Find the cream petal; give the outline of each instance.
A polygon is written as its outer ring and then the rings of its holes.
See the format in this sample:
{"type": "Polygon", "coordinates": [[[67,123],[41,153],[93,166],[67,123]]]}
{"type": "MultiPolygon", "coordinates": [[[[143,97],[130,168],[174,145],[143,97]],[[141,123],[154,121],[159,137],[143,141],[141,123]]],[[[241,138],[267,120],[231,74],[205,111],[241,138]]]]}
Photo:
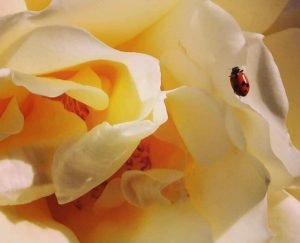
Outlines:
{"type": "Polygon", "coordinates": [[[227,151],[229,146],[229,142],[224,123],[224,119],[218,103],[206,93],[198,89],[191,87],[182,87],[168,92],[166,101],[167,107],[177,129],[191,154],[196,161],[203,164],[208,164],[222,157],[227,151]]]}
{"type": "Polygon", "coordinates": [[[103,123],[97,126],[81,137],[69,143],[62,145],[55,153],[52,172],[56,193],[59,203],[67,203],[77,198],[90,190],[114,174],[131,155],[141,139],[151,134],[156,130],[158,125],[149,121],[135,121],[133,122],[123,123],[112,126],[107,123],[103,123]]]}
{"type": "Polygon", "coordinates": [[[146,171],[138,171],[134,170],[125,172],[122,176],[121,181],[121,188],[125,198],[129,203],[135,206],[142,207],[146,207],[154,203],[169,204],[170,202],[167,198],[162,195],[161,192],[165,187],[182,178],[183,174],[181,171],[164,169],[153,169],[146,171]]]}
{"type": "Polygon", "coordinates": [[[88,0],[83,2],[79,0],[70,1],[66,0],[60,0],[58,1],[54,1],[51,7],[45,13],[41,13],[36,21],[33,20],[34,23],[43,24],[61,24],[76,25],[81,27],[96,35],[100,39],[114,46],[132,38],[146,29],[150,26],[177,4],[178,0],[166,0],[162,1],[158,0],[142,2],[138,0],[105,0],[100,2],[96,0],[88,0]],[[126,25],[124,25],[124,19],[126,19],[126,25]]]}
{"type": "Polygon", "coordinates": [[[28,33],[17,45],[14,49],[14,52],[9,55],[6,66],[14,70],[24,73],[38,74],[43,73],[48,73],[93,60],[112,60],[119,52],[109,47],[84,30],[73,27],[61,26],[49,26],[45,27],[40,27],[28,33]]]}
{"type": "Polygon", "coordinates": [[[26,11],[27,10],[25,2],[22,0],[12,0],[8,1],[4,0],[0,0],[0,7],[1,5],[0,12],[0,16],[6,16],[4,15],[14,14],[19,12],[26,11]]]}
{"type": "Polygon", "coordinates": [[[209,226],[206,223],[192,206],[189,202],[184,202],[162,207],[154,207],[149,209],[147,215],[141,223],[141,227],[139,231],[133,236],[132,243],[144,242],[147,243],[156,242],[175,243],[179,243],[188,241],[190,243],[198,243],[196,242],[207,243],[212,242],[212,238],[209,226]]]}
{"type": "Polygon", "coordinates": [[[19,242],[28,243],[37,242],[50,243],[54,242],[61,243],[79,243],[79,242],[75,235],[67,227],[52,220],[51,216],[44,215],[48,213],[42,212],[38,212],[34,208],[32,209],[24,208],[24,210],[29,210],[33,213],[24,217],[22,211],[16,207],[2,207],[0,210],[0,221],[1,241],[6,242],[19,242]],[[41,214],[43,216],[37,216],[41,214]]]}
{"type": "Polygon", "coordinates": [[[95,35],[100,39],[109,44],[114,46],[132,38],[140,33],[150,26],[161,17],[179,1],[177,0],[166,0],[162,2],[159,0],[142,2],[138,0],[130,0],[126,1],[120,0],[107,0],[99,2],[96,0],[81,1],[53,0],[51,5],[45,10],[40,12],[25,12],[8,17],[1,22],[1,34],[0,39],[1,45],[0,49],[1,57],[3,58],[2,52],[8,50],[11,45],[28,33],[39,26],[62,25],[78,26],[87,30],[95,35]],[[126,25],[124,25],[124,19],[126,19],[126,25]]]}
{"type": "Polygon", "coordinates": [[[233,144],[241,151],[246,151],[246,146],[247,144],[245,134],[244,136],[243,131],[238,119],[235,115],[234,113],[234,109],[229,106],[227,106],[225,112],[225,125],[230,139],[233,144]]]}
{"type": "Polygon", "coordinates": [[[249,151],[255,156],[261,159],[265,165],[270,171],[272,179],[272,186],[276,184],[279,188],[288,182],[289,176],[296,177],[300,175],[300,166],[297,162],[300,158],[300,153],[291,143],[285,123],[288,110],[288,102],[278,69],[270,53],[263,44],[261,35],[249,34],[245,34],[247,41],[247,66],[245,71],[250,81],[250,90],[249,94],[241,99],[234,105],[238,107],[245,116],[238,114],[239,120],[247,141],[249,151]],[[253,128],[260,132],[253,133],[253,128]]]}
{"type": "Polygon", "coordinates": [[[6,138],[11,135],[19,133],[22,129],[24,125],[24,119],[23,115],[20,110],[19,107],[15,98],[12,98],[7,107],[3,113],[0,118],[0,141],[6,138]]]}
{"type": "Polygon", "coordinates": [[[0,161],[0,186],[0,205],[9,205],[24,204],[51,194],[55,191],[49,175],[47,172],[47,166],[49,166],[49,162],[48,157],[51,153],[51,149],[25,148],[27,149],[20,149],[1,156],[0,161]]]}
{"type": "Polygon", "coordinates": [[[252,242],[268,242],[272,238],[272,234],[268,227],[268,223],[267,212],[268,214],[267,205],[267,201],[266,196],[265,198],[239,219],[220,237],[214,242],[219,243],[226,243],[231,242],[229,243],[252,242]]]}
{"type": "Polygon", "coordinates": [[[164,89],[172,89],[182,85],[192,86],[197,87],[204,90],[208,92],[212,92],[212,86],[211,81],[207,74],[197,66],[197,65],[186,53],[183,48],[178,47],[180,48],[167,50],[160,56],[160,60],[164,67],[173,77],[166,77],[165,79],[163,75],[164,85],[164,89]]]}
{"type": "Polygon", "coordinates": [[[300,225],[300,202],[295,198],[287,193],[283,191],[278,192],[270,195],[269,198],[269,222],[272,232],[273,230],[274,238],[269,242],[276,243],[287,242],[292,243],[296,243],[300,241],[299,229],[300,225]]]}
{"type": "MultiPolygon", "coordinates": [[[[166,61],[166,65],[174,74],[179,72],[182,68],[176,66],[181,62],[170,60],[169,55],[178,55],[178,57],[183,54],[187,56],[184,63],[189,62],[193,63],[200,69],[197,73],[201,73],[202,82],[201,86],[205,87],[208,79],[207,71],[214,72],[219,72],[221,60],[225,71],[238,63],[245,63],[245,53],[243,49],[245,42],[243,35],[238,25],[231,16],[210,1],[201,1],[189,0],[183,1],[164,18],[138,38],[137,43],[134,44],[133,49],[145,52],[158,57],[162,59],[162,65],[166,61]],[[171,63],[174,64],[173,68],[171,63]]],[[[190,74],[190,79],[192,82],[192,74],[190,74]]],[[[186,82],[183,77],[182,82],[186,82]]]]}
{"type": "Polygon", "coordinates": [[[238,120],[247,144],[247,151],[259,160],[266,168],[270,174],[271,180],[270,188],[276,190],[277,190],[286,186],[290,183],[292,176],[297,176],[299,169],[293,171],[293,168],[298,167],[298,163],[294,163],[298,153],[286,140],[287,138],[287,134],[278,129],[274,131],[268,122],[258,114],[250,110],[244,110],[234,109],[234,115],[238,120]],[[291,151],[293,152],[291,157],[287,157],[291,151]],[[284,140],[277,140],[276,137],[280,137],[284,140]],[[278,143],[282,148],[278,147],[278,143]]]}
{"type": "Polygon", "coordinates": [[[272,53],[279,68],[283,83],[286,90],[289,102],[289,109],[287,119],[287,124],[293,143],[300,149],[299,115],[300,109],[300,102],[298,90],[300,89],[300,86],[298,81],[300,77],[298,71],[300,59],[300,48],[298,44],[300,40],[300,29],[290,29],[272,35],[266,36],[264,40],[265,43],[272,53]]]}
{"type": "MultiPolygon", "coordinates": [[[[242,222],[246,222],[258,220],[261,229],[257,236],[262,240],[268,239],[267,226],[265,223],[265,219],[266,214],[258,216],[259,211],[261,212],[265,207],[261,208],[260,204],[264,198],[266,193],[269,181],[269,176],[267,172],[255,158],[243,152],[238,152],[234,150],[223,158],[209,166],[201,166],[197,163],[193,163],[188,166],[186,176],[185,175],[187,189],[193,204],[208,221],[211,225],[216,239],[224,239],[232,237],[232,232],[238,229],[248,230],[244,232],[246,237],[252,242],[250,239],[255,239],[257,225],[249,225],[245,226],[242,222]]],[[[247,242],[247,239],[237,239],[237,242],[247,242]]]]}
{"type": "Polygon", "coordinates": [[[263,32],[268,29],[280,14],[285,7],[289,0],[254,0],[250,1],[238,0],[229,1],[223,0],[214,0],[212,1],[219,5],[231,14],[240,24],[242,29],[246,31],[255,32],[263,32]]]}
{"type": "Polygon", "coordinates": [[[282,127],[288,111],[288,102],[286,94],[280,75],[279,71],[270,52],[263,43],[263,36],[249,33],[244,33],[247,41],[247,67],[245,67],[245,71],[250,81],[250,89],[249,94],[241,101],[247,104],[267,120],[272,122],[276,126],[282,127]]]}
{"type": "Polygon", "coordinates": [[[115,221],[109,221],[102,224],[95,228],[91,243],[117,243],[121,242],[136,243],[144,242],[145,243],[161,242],[168,243],[180,243],[184,242],[195,243],[209,243],[213,242],[212,236],[209,225],[205,221],[191,205],[188,201],[165,206],[161,205],[154,206],[143,209],[143,213],[139,217],[137,224],[129,223],[126,222],[119,227],[115,225],[115,221]]]}

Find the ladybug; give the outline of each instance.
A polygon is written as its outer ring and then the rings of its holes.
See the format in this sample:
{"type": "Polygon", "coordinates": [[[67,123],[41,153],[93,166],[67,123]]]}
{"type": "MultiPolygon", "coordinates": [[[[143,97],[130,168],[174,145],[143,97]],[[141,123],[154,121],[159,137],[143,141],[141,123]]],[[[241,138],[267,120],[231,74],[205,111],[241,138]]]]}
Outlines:
{"type": "Polygon", "coordinates": [[[239,96],[243,96],[243,97],[247,95],[249,91],[250,87],[249,82],[246,76],[243,71],[238,67],[237,66],[232,68],[231,75],[229,76],[230,78],[231,85],[235,94],[236,94],[239,96]]]}

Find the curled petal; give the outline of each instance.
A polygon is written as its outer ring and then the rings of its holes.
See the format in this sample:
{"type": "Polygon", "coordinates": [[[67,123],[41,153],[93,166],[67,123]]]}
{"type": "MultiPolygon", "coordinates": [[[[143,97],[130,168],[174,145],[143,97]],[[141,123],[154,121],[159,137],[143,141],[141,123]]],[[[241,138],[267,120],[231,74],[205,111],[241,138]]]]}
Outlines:
{"type": "Polygon", "coordinates": [[[88,105],[96,109],[105,109],[108,105],[108,97],[106,93],[100,89],[85,85],[83,85],[70,81],[55,79],[46,78],[38,77],[14,71],[12,71],[12,81],[15,85],[24,87],[32,93],[48,97],[56,97],[65,93],[79,101],[88,105]]]}
{"type": "Polygon", "coordinates": [[[97,126],[81,137],[63,145],[55,153],[52,172],[57,198],[60,203],[66,203],[71,201],[82,195],[104,181],[115,173],[130,156],[138,144],[141,139],[149,135],[157,129],[157,125],[149,121],[136,121],[132,122],[124,123],[112,126],[107,123],[103,123],[97,126]]]}
{"type": "Polygon", "coordinates": [[[217,102],[204,92],[192,87],[182,87],[169,92],[168,93],[166,103],[172,118],[187,147],[194,159],[200,163],[208,164],[222,157],[226,152],[229,145],[229,141],[224,124],[224,118],[217,102]]]}
{"type": "Polygon", "coordinates": [[[157,202],[158,203],[166,204],[170,203],[168,199],[161,194],[161,190],[170,184],[182,178],[183,175],[182,172],[174,170],[160,169],[155,169],[147,171],[129,171],[125,172],[122,176],[121,182],[121,186],[124,196],[127,201],[133,205],[141,207],[145,207],[157,202]]]}

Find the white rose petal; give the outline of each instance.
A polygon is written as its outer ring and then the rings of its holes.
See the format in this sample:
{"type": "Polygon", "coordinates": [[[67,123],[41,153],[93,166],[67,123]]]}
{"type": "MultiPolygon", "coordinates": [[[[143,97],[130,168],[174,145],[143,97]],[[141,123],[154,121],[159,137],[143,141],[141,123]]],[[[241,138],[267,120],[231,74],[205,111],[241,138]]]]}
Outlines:
{"type": "Polygon", "coordinates": [[[229,147],[229,140],[226,132],[224,118],[220,108],[215,100],[206,93],[195,88],[189,87],[182,87],[169,92],[168,93],[166,103],[172,118],[189,151],[195,160],[203,164],[209,164],[221,158],[227,151],[229,147]]]}

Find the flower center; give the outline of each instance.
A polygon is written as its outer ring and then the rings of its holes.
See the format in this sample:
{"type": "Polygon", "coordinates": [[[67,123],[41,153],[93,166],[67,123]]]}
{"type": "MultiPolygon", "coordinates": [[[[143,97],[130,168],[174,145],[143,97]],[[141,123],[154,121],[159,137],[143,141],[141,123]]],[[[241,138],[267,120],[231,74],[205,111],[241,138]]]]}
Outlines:
{"type": "Polygon", "coordinates": [[[65,94],[64,94],[57,97],[51,99],[61,102],[63,104],[65,109],[79,116],[81,119],[86,120],[90,112],[87,106],[83,103],[76,100],[65,94]]]}

